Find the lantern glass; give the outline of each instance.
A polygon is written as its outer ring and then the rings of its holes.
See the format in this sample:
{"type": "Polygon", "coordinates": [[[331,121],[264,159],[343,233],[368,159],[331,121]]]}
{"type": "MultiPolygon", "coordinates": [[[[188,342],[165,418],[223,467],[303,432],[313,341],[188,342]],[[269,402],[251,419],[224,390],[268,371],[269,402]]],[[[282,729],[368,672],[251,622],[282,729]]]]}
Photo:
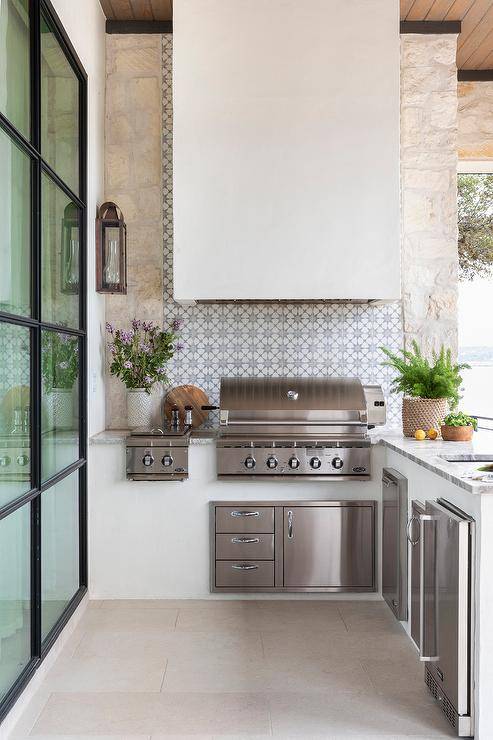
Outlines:
{"type": "Polygon", "coordinates": [[[104,254],[103,281],[106,287],[118,286],[121,279],[121,254],[120,239],[121,235],[119,226],[113,226],[105,225],[103,233],[104,235],[104,254]]]}

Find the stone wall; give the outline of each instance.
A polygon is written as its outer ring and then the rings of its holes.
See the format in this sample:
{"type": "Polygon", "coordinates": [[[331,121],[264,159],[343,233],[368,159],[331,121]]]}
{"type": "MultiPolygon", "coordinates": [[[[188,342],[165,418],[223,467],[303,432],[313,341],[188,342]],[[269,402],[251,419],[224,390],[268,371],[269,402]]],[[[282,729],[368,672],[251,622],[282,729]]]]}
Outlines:
{"type": "Polygon", "coordinates": [[[457,351],[457,295],[458,291],[457,222],[457,81],[456,56],[457,37],[453,35],[402,35],[401,40],[401,187],[402,209],[402,290],[404,338],[407,346],[415,338],[427,354],[443,344],[457,351]]]}
{"type": "MultiPolygon", "coordinates": [[[[161,35],[144,35],[107,35],[106,60],[107,67],[105,139],[105,198],[115,202],[122,209],[127,225],[128,296],[106,296],[106,321],[127,328],[134,317],[161,323],[163,315],[163,290],[161,134],[162,85],[161,74],[161,35]]],[[[120,380],[108,377],[106,400],[106,427],[126,428],[126,391],[120,380]]],[[[154,403],[157,407],[161,389],[155,393],[154,403]]]]}
{"type": "Polygon", "coordinates": [[[460,82],[458,86],[458,154],[460,160],[493,160],[493,81],[481,81],[479,82],[460,82]]]}

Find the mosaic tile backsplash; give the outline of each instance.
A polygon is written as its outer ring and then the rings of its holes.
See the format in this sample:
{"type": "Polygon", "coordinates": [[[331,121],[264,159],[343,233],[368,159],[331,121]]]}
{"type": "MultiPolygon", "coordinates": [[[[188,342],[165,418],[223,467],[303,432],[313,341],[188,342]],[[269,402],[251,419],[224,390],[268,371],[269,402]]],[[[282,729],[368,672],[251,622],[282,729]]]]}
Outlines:
{"type": "Polygon", "coordinates": [[[321,303],[308,304],[284,303],[275,304],[225,303],[183,307],[173,301],[172,136],[172,37],[165,34],[162,38],[163,122],[162,151],[163,163],[164,273],[164,319],[166,323],[177,317],[184,319],[182,334],[183,351],[173,358],[170,375],[174,384],[192,383],[204,389],[214,405],[219,401],[219,383],[221,376],[357,376],[365,383],[380,383],[388,397],[388,424],[399,423],[400,399],[389,394],[391,370],[381,367],[382,355],[379,348],[383,345],[396,349],[402,346],[401,304],[389,304],[381,306],[321,303]]]}

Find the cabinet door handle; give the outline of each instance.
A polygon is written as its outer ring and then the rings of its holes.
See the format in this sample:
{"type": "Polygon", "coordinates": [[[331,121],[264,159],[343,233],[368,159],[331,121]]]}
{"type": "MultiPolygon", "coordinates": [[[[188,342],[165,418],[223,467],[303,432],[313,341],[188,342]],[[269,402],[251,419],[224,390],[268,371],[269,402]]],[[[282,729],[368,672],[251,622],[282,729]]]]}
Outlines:
{"type": "Polygon", "coordinates": [[[293,538],[293,512],[289,509],[287,516],[288,537],[289,539],[293,538]]]}
{"type": "Polygon", "coordinates": [[[419,517],[413,514],[408,521],[407,527],[406,530],[407,534],[407,538],[409,542],[412,546],[414,546],[418,544],[420,539],[419,533],[418,531],[418,536],[416,540],[412,539],[411,534],[411,529],[413,522],[419,522],[419,517]]]}
{"type": "Polygon", "coordinates": [[[260,538],[256,537],[234,537],[230,540],[234,544],[247,544],[260,543],[260,538]]]}
{"type": "Polygon", "coordinates": [[[232,569],[234,569],[242,571],[246,571],[258,569],[259,565],[247,564],[239,564],[237,565],[231,565],[232,569]]]}
{"type": "Polygon", "coordinates": [[[256,517],[260,516],[260,512],[256,511],[232,511],[231,514],[232,517],[256,517]]]}

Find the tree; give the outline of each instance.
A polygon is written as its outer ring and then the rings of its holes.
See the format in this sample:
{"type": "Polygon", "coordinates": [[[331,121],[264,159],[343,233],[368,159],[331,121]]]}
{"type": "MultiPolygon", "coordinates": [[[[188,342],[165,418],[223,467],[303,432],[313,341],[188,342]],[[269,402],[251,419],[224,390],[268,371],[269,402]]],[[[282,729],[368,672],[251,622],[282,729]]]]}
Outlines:
{"type": "Polygon", "coordinates": [[[458,216],[459,238],[458,244],[460,280],[472,280],[476,277],[485,277],[493,275],[493,175],[487,174],[458,174],[458,216]]]}

